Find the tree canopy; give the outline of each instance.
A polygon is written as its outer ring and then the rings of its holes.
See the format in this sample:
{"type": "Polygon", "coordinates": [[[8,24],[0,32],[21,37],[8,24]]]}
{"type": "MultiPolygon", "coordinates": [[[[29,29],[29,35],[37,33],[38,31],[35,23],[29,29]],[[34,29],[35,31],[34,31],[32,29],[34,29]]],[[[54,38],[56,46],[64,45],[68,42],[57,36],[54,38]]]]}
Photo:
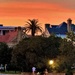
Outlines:
{"type": "Polygon", "coordinates": [[[60,54],[58,57],[59,61],[58,60],[59,68],[60,71],[66,71],[64,72],[69,71],[69,73],[72,69],[73,66],[74,68],[75,58],[75,47],[71,41],[67,41],[65,38],[61,43],[60,48],[59,46],[60,54]]]}
{"type": "Polygon", "coordinates": [[[31,38],[27,38],[20,42],[13,51],[12,54],[12,62],[13,62],[23,70],[25,71],[29,71],[33,66],[35,66],[40,69],[40,68],[44,67],[48,67],[48,60],[54,58],[56,58],[59,53],[59,48],[58,50],[60,43],[60,39],[59,39],[56,37],[51,37],[47,38],[43,37],[33,37],[31,38]]]}
{"type": "Polygon", "coordinates": [[[10,63],[11,57],[11,51],[9,47],[8,49],[8,45],[5,43],[0,42],[0,64],[6,64],[10,63]]]}
{"type": "Polygon", "coordinates": [[[75,43],[75,36],[74,32],[70,31],[72,32],[68,32],[67,34],[67,38],[71,40],[73,42],[74,41],[75,43]]]}
{"type": "Polygon", "coordinates": [[[65,73],[67,69],[69,71],[71,70],[71,66],[72,68],[75,64],[74,65],[75,61],[74,62],[75,58],[75,45],[74,47],[73,42],[69,41],[66,40],[68,39],[64,39],[57,37],[51,35],[51,36],[47,38],[43,37],[38,36],[40,37],[34,36],[36,37],[26,38],[24,39],[20,42],[17,45],[12,52],[12,63],[16,64],[22,71],[31,71],[31,69],[34,65],[37,69],[46,68],[50,69],[50,72],[52,68],[48,63],[49,60],[52,59],[56,62],[55,63],[53,67],[54,72],[55,71],[59,71],[57,72],[65,71],[65,73]]]}

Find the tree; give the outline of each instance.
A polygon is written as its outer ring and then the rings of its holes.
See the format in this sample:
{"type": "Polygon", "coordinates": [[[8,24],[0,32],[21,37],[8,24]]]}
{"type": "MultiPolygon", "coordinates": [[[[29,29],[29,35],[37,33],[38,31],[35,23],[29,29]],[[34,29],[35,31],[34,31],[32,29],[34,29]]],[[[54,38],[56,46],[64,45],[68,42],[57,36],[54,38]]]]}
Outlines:
{"type": "MultiPolygon", "coordinates": [[[[59,69],[62,71],[63,71],[67,72],[72,73],[72,69],[73,65],[75,62],[75,48],[72,42],[71,41],[67,41],[65,38],[61,43],[60,50],[60,56],[58,57],[59,59],[59,65],[60,65],[59,69]]],[[[71,75],[71,74],[70,73],[70,75],[71,75]]]]}
{"type": "MultiPolygon", "coordinates": [[[[41,61],[41,56],[43,51],[41,51],[41,46],[40,45],[41,45],[41,42],[40,39],[38,37],[35,38],[34,36],[33,38],[27,38],[27,39],[25,39],[19,43],[18,45],[16,46],[16,48],[13,50],[12,55],[13,57],[12,57],[12,60],[16,65],[20,67],[22,71],[30,71],[33,66],[36,66],[37,63],[40,61],[41,61]],[[39,57],[39,60],[38,60],[39,57]],[[37,38],[38,38],[38,39],[37,38]],[[37,40],[36,39],[37,39],[37,40]],[[38,61],[38,62],[37,61],[38,61]]],[[[40,64],[39,65],[40,65],[40,64]]],[[[41,65],[42,65],[42,64],[41,65]]]]}
{"type": "Polygon", "coordinates": [[[75,42],[75,36],[74,32],[68,32],[67,34],[67,38],[71,40],[73,42],[75,42]]]}
{"type": "Polygon", "coordinates": [[[49,38],[41,37],[33,37],[31,38],[26,38],[21,41],[15,48],[12,53],[12,62],[18,66],[20,68],[21,68],[22,71],[30,71],[33,66],[34,66],[40,69],[46,67],[48,68],[49,67],[48,62],[49,58],[50,59],[56,58],[59,53],[59,48],[58,50],[60,43],[59,44],[60,40],[59,42],[60,39],[56,37],[51,38],[53,37],[49,38]]]}
{"type": "Polygon", "coordinates": [[[25,27],[25,32],[30,32],[31,29],[31,35],[34,36],[35,36],[35,32],[36,34],[39,30],[42,34],[42,27],[40,27],[37,19],[34,19],[30,20],[29,18],[28,23],[27,21],[25,25],[27,25],[27,27],[25,27]]]}
{"type": "Polygon", "coordinates": [[[0,42],[0,64],[9,64],[11,59],[11,49],[9,48],[8,47],[6,43],[4,43],[0,42]]]}

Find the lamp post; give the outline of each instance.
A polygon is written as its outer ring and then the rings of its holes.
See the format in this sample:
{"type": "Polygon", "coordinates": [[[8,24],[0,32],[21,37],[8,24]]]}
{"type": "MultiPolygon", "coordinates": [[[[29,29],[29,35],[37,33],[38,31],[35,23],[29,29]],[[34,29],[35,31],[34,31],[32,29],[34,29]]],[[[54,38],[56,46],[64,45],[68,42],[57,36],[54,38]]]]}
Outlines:
{"type": "Polygon", "coordinates": [[[49,60],[49,65],[53,65],[54,61],[53,60],[49,60]]]}
{"type": "Polygon", "coordinates": [[[51,70],[51,73],[53,71],[54,61],[55,60],[49,60],[49,62],[48,62],[50,66],[51,70]]]}

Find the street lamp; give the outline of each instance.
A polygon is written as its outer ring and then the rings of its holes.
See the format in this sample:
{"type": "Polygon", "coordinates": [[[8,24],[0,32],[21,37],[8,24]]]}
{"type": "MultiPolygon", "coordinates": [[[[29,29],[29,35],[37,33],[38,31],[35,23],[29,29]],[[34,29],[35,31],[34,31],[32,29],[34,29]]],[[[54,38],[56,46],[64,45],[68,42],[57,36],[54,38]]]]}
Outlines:
{"type": "Polygon", "coordinates": [[[49,60],[49,65],[53,65],[54,61],[53,60],[49,60]]]}
{"type": "Polygon", "coordinates": [[[49,60],[49,63],[48,61],[50,68],[51,73],[52,72],[54,67],[54,60],[49,60]]]}

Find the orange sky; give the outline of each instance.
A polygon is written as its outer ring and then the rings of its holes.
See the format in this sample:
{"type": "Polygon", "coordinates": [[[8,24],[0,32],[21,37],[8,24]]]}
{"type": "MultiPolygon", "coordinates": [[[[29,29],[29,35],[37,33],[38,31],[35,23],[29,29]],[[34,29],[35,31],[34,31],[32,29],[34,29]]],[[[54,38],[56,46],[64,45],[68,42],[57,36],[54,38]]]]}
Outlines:
{"type": "Polygon", "coordinates": [[[75,23],[75,10],[70,4],[70,8],[68,4],[63,4],[56,2],[58,3],[52,2],[24,2],[26,1],[19,2],[15,1],[11,2],[5,2],[7,0],[3,0],[5,1],[0,3],[0,23],[4,25],[5,26],[23,26],[25,25],[25,21],[27,21],[27,19],[31,19],[35,18],[33,19],[38,19],[42,26],[44,27],[45,22],[46,23],[55,24],[59,24],[63,22],[64,21],[66,22],[67,19],[70,18],[74,21],[72,22],[75,23]]]}

